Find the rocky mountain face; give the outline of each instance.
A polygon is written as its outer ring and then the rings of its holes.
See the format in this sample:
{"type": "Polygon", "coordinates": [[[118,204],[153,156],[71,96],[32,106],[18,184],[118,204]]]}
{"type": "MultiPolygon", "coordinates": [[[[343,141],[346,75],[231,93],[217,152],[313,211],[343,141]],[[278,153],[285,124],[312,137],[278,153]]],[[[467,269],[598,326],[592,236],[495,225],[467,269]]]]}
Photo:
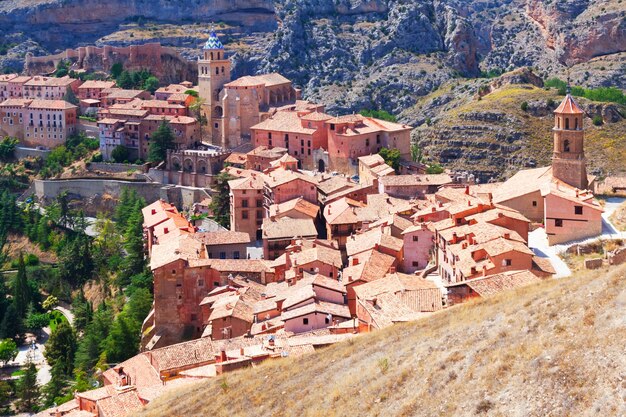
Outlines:
{"type": "Polygon", "coordinates": [[[303,97],[325,104],[329,113],[354,112],[364,108],[384,109],[400,116],[400,120],[416,126],[445,114],[446,108],[459,104],[458,92],[440,93],[458,80],[467,90],[479,85],[481,72],[501,73],[522,67],[533,67],[536,75],[543,79],[555,76],[565,79],[569,73],[574,84],[590,87],[615,85],[626,89],[626,3],[620,0],[421,0],[238,0],[233,2],[188,0],[0,0],[0,55],[1,66],[7,69],[20,68],[27,51],[37,55],[55,53],[66,48],[92,44],[122,46],[139,43],[156,42],[175,47],[186,58],[195,59],[213,21],[232,58],[234,76],[278,70],[303,88],[303,97]],[[444,104],[423,108],[423,114],[415,111],[428,96],[444,104]]]}

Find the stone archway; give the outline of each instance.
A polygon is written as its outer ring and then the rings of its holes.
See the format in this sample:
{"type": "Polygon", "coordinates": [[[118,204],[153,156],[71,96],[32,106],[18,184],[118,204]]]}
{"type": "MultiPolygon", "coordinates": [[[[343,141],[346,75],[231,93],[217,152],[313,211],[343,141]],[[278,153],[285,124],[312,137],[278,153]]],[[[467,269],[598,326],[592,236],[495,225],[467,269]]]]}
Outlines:
{"type": "Polygon", "coordinates": [[[180,171],[182,167],[182,166],[179,159],[175,157],[171,159],[171,165],[170,169],[176,171],[180,171]]]}
{"type": "Polygon", "coordinates": [[[185,158],[183,170],[186,172],[194,172],[194,165],[192,160],[188,158],[186,160],[185,158]]]}
{"type": "Polygon", "coordinates": [[[319,159],[318,162],[318,171],[321,173],[325,172],[325,161],[323,159],[319,159]]]}
{"type": "Polygon", "coordinates": [[[223,108],[220,106],[216,106],[214,109],[213,113],[213,117],[217,117],[219,118],[223,117],[223,108]]]}
{"type": "Polygon", "coordinates": [[[206,174],[208,173],[207,168],[207,162],[204,160],[202,159],[198,161],[196,169],[198,173],[202,174],[206,174]]]}

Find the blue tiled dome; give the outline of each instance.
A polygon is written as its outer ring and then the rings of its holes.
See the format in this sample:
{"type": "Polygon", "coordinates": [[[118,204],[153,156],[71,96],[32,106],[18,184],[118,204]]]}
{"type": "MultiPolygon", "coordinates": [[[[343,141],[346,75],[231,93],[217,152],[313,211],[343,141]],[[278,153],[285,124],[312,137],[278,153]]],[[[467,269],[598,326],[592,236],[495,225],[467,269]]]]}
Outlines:
{"type": "Polygon", "coordinates": [[[220,40],[218,38],[215,32],[212,30],[209,37],[204,46],[205,51],[206,50],[213,49],[224,49],[224,47],[220,40]]]}

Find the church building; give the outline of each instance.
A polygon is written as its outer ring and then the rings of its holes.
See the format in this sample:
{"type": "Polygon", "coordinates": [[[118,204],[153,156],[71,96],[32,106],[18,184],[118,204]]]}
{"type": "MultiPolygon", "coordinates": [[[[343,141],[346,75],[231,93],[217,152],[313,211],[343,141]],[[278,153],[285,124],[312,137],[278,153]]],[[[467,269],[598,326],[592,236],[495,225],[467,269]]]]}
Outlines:
{"type": "Polygon", "coordinates": [[[551,166],[520,171],[500,186],[493,195],[494,202],[517,210],[534,222],[543,223],[550,245],[583,239],[600,235],[602,231],[602,208],[589,189],[592,188],[594,177],[587,176],[584,149],[584,131],[583,124],[584,112],[569,93],[555,111],[553,134],[553,154],[551,166]]]}

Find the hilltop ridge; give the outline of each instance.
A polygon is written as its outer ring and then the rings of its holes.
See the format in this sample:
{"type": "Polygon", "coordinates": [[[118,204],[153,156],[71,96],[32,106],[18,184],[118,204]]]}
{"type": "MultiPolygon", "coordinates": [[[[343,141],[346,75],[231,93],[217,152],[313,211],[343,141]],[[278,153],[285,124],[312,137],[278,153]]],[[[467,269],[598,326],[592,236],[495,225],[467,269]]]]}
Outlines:
{"type": "Polygon", "coordinates": [[[140,415],[145,417],[191,415],[240,416],[254,415],[319,416],[366,415],[429,416],[451,415],[536,416],[562,416],[623,415],[626,411],[626,358],[623,353],[623,341],[626,337],[626,266],[583,273],[568,279],[550,280],[491,298],[454,307],[416,322],[398,325],[336,345],[304,357],[266,362],[255,368],[230,373],[223,377],[176,391],[154,401],[140,415]]]}

